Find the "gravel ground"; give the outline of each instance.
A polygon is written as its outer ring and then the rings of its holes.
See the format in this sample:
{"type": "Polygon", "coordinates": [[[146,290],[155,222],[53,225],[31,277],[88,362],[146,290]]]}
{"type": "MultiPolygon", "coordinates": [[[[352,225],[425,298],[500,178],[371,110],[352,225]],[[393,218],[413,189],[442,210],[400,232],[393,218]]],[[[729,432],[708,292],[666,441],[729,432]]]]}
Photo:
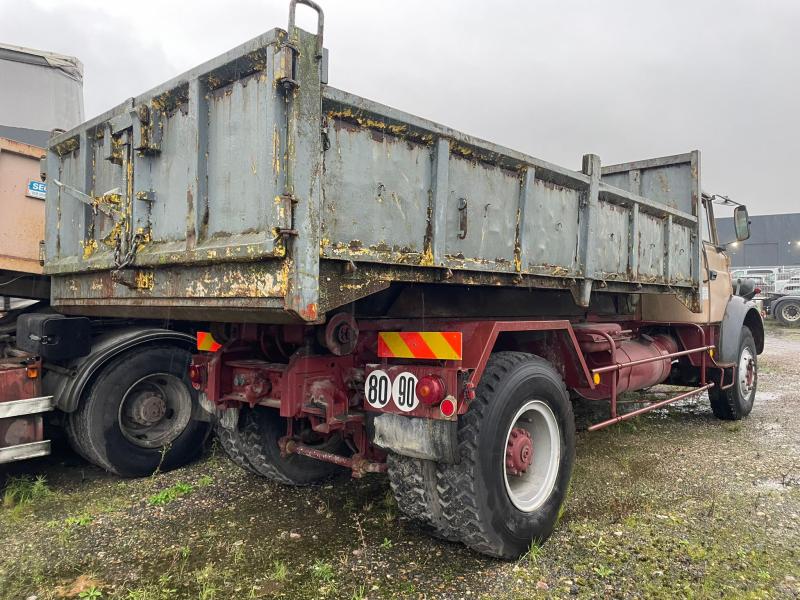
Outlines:
{"type": "Polygon", "coordinates": [[[139,480],[120,480],[86,464],[65,449],[53,457],[13,466],[5,476],[40,475],[47,480],[34,501],[0,508],[0,599],[121,598],[129,600],[263,598],[375,598],[687,597],[800,598],[800,335],[800,331],[770,329],[760,364],[759,390],[753,414],[743,422],[718,422],[702,398],[596,433],[578,433],[578,462],[565,512],[554,537],[515,563],[488,559],[457,545],[431,539],[400,518],[385,477],[345,478],[317,487],[291,490],[240,471],[212,446],[206,459],[188,468],[139,480]]]}

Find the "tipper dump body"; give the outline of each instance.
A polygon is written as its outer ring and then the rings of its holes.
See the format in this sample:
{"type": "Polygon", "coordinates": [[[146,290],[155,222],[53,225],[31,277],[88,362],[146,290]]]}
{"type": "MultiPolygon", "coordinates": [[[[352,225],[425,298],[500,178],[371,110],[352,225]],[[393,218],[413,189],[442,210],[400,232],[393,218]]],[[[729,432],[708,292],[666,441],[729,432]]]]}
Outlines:
{"type": "Polygon", "coordinates": [[[274,323],[318,320],[331,310],[403,281],[570,290],[579,306],[589,306],[591,291],[672,292],[697,312],[700,256],[698,215],[699,155],[695,152],[668,158],[602,168],[597,156],[585,155],[581,172],[563,168],[328,86],[326,52],[317,47],[319,37],[300,31],[291,46],[284,30],[274,29],[51,140],[46,167],[48,183],[46,273],[53,275],[53,305],[63,312],[130,317],[146,316],[274,323]]]}

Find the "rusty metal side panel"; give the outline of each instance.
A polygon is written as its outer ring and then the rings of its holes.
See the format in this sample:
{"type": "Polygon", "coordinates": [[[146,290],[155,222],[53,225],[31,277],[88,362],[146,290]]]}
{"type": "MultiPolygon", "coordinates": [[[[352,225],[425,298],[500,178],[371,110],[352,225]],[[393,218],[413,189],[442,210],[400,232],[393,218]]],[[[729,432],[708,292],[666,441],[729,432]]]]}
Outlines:
{"type": "Polygon", "coordinates": [[[273,230],[282,220],[279,211],[284,208],[279,198],[284,186],[283,154],[285,149],[285,118],[284,103],[276,101],[275,92],[268,72],[260,72],[252,76],[234,81],[228,85],[210,92],[208,96],[208,130],[207,193],[212,202],[208,204],[208,218],[201,221],[200,241],[218,240],[223,243],[226,238],[238,235],[239,241],[255,243],[271,242],[276,237],[273,230]]]}
{"type": "Polygon", "coordinates": [[[133,266],[154,266],[223,260],[248,260],[285,256],[285,247],[276,231],[287,227],[292,214],[277,198],[284,190],[286,120],[285,103],[276,83],[273,57],[285,34],[275,29],[76,128],[53,139],[48,158],[48,180],[60,182],[49,186],[47,227],[57,235],[48,236],[46,273],[54,274],[119,268],[120,254],[134,248],[133,266]]]}
{"type": "Polygon", "coordinates": [[[629,275],[627,271],[629,243],[629,230],[630,208],[608,202],[600,201],[598,207],[596,255],[595,264],[597,271],[594,275],[596,279],[606,280],[613,279],[628,279],[629,275]]]}
{"type": "Polygon", "coordinates": [[[635,182],[626,164],[601,170],[599,157],[586,155],[582,172],[572,172],[341,91],[327,88],[322,98],[329,147],[325,153],[323,231],[320,255],[324,258],[511,274],[581,279],[580,303],[586,305],[596,281],[604,289],[612,282],[697,288],[698,271],[691,259],[697,247],[696,172],[689,154],[633,163],[637,170],[635,182]],[[608,182],[626,183],[618,188],[608,182]]]}
{"type": "Polygon", "coordinates": [[[683,282],[692,281],[693,275],[692,257],[693,257],[692,251],[695,246],[692,229],[684,225],[673,223],[670,236],[671,247],[669,252],[671,267],[671,277],[673,282],[683,282]]]}
{"type": "Polygon", "coordinates": [[[353,260],[420,261],[424,251],[425,236],[428,223],[429,189],[432,169],[431,148],[427,145],[356,127],[346,121],[331,118],[328,127],[329,150],[325,153],[324,196],[323,201],[321,249],[324,256],[353,260]],[[382,160],[373,160],[373,151],[382,160]]]}
{"type": "MultiPolygon", "coordinates": [[[[629,265],[633,276],[643,281],[660,281],[668,285],[698,287],[700,282],[700,237],[697,222],[700,198],[700,156],[697,150],[688,153],[602,167],[602,183],[648,199],[649,203],[642,205],[631,218],[631,232],[635,236],[634,243],[639,245],[638,255],[633,255],[636,260],[629,265]],[[660,207],[668,207],[693,218],[693,222],[664,211],[660,207]]],[[[701,309],[699,304],[694,308],[701,309]]]]}
{"type": "MultiPolygon", "coordinates": [[[[141,315],[149,308],[171,303],[179,313],[201,318],[203,308],[216,298],[244,308],[275,310],[277,300],[286,298],[290,268],[286,263],[286,240],[281,232],[292,228],[292,205],[285,197],[288,154],[287,139],[287,105],[274,58],[287,37],[284,31],[272,30],[52,140],[47,163],[48,178],[46,272],[54,276],[52,304],[63,309],[79,305],[86,314],[141,315]],[[101,308],[125,305],[132,308],[122,310],[101,308]]],[[[303,114],[304,126],[313,127],[319,147],[319,120],[303,114]]],[[[309,88],[319,94],[319,76],[309,88]]],[[[318,259],[318,243],[313,254],[318,259]]]]}
{"type": "Polygon", "coordinates": [[[567,276],[576,276],[580,274],[580,268],[578,263],[577,244],[569,244],[566,240],[577,240],[579,235],[579,220],[581,197],[581,191],[546,181],[536,179],[533,183],[531,194],[522,224],[522,240],[521,255],[524,259],[521,265],[522,270],[533,274],[567,276]],[[553,244],[556,239],[565,240],[562,243],[553,244]]]}
{"type": "Polygon", "coordinates": [[[449,192],[447,200],[445,249],[446,265],[451,268],[467,268],[508,272],[515,269],[514,262],[515,242],[517,226],[517,214],[520,198],[520,180],[518,172],[451,154],[449,164],[449,192]]]}
{"type": "MultiPolygon", "coordinates": [[[[151,203],[149,220],[152,239],[166,245],[170,242],[177,242],[178,249],[184,243],[188,232],[191,236],[194,230],[195,199],[188,189],[186,177],[192,168],[192,162],[196,160],[194,146],[197,142],[192,138],[193,132],[187,107],[175,111],[162,121],[161,156],[157,158],[140,157],[141,164],[148,163],[149,182],[141,181],[143,189],[152,189],[158,192],[157,201],[151,203]]],[[[137,172],[135,176],[138,184],[142,178],[142,174],[137,172]]],[[[98,188],[94,193],[102,193],[105,188],[98,188]]]]}
{"type": "Polygon", "coordinates": [[[664,271],[664,228],[660,218],[642,213],[639,217],[638,229],[638,276],[645,281],[657,281],[661,279],[664,271]]]}

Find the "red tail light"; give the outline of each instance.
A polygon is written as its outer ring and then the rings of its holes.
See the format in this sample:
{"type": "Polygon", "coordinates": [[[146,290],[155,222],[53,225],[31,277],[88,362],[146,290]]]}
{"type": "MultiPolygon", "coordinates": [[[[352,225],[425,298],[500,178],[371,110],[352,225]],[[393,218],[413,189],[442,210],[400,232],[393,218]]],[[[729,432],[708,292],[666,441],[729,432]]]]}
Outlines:
{"type": "Polygon", "coordinates": [[[192,364],[188,370],[188,375],[194,389],[201,390],[203,386],[204,380],[204,367],[192,364]]]}
{"type": "Polygon", "coordinates": [[[422,404],[429,405],[435,405],[441,402],[444,398],[446,394],[445,384],[441,377],[434,375],[428,375],[418,380],[416,387],[416,393],[417,397],[422,404]]]}

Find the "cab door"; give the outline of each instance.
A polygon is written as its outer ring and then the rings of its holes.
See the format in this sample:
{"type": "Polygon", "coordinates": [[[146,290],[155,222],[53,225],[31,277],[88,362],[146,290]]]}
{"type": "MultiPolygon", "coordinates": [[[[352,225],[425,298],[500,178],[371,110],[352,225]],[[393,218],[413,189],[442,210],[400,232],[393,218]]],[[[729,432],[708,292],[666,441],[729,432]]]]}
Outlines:
{"type": "Polygon", "coordinates": [[[720,245],[718,237],[711,197],[702,196],[702,224],[701,228],[703,237],[702,252],[702,260],[700,284],[700,298],[703,305],[703,314],[708,323],[717,323],[722,321],[728,301],[732,294],[732,284],[729,270],[730,264],[730,258],[720,245]]]}

